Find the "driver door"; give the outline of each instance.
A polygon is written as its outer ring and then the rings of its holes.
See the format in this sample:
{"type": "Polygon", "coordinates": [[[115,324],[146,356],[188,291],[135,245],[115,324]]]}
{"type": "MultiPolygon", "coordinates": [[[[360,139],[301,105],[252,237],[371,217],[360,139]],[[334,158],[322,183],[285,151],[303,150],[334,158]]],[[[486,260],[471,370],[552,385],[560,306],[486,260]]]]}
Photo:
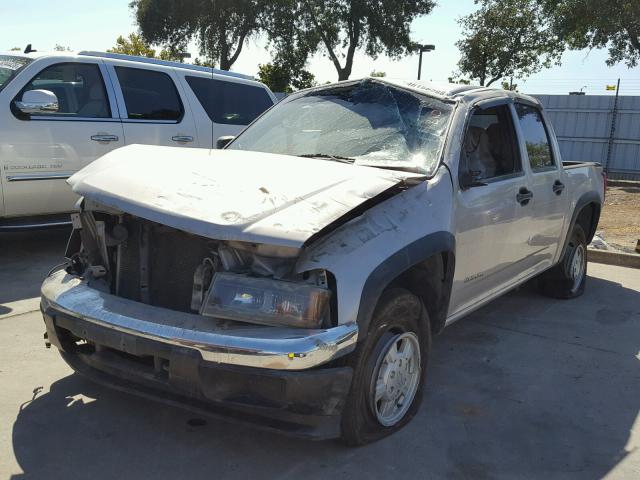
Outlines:
{"type": "Polygon", "coordinates": [[[1,176],[4,195],[5,217],[15,217],[63,213],[73,210],[76,197],[65,181],[68,177],[97,158],[114,149],[124,145],[123,131],[114,97],[105,76],[106,71],[100,61],[88,59],[76,59],[62,62],[58,59],[51,59],[47,65],[34,75],[14,96],[6,124],[0,131],[0,163],[2,167],[1,176]],[[58,101],[58,111],[24,114],[16,105],[26,91],[38,89],[54,93],[58,101]]]}
{"type": "Polygon", "coordinates": [[[456,242],[456,268],[449,312],[453,315],[464,313],[514,281],[522,272],[522,261],[527,255],[527,225],[531,219],[531,201],[521,201],[521,192],[527,190],[528,179],[523,169],[510,105],[505,102],[497,104],[493,102],[489,107],[475,109],[467,125],[459,167],[459,179],[467,172],[474,181],[474,186],[463,185],[463,180],[459,181],[454,219],[456,242]]]}

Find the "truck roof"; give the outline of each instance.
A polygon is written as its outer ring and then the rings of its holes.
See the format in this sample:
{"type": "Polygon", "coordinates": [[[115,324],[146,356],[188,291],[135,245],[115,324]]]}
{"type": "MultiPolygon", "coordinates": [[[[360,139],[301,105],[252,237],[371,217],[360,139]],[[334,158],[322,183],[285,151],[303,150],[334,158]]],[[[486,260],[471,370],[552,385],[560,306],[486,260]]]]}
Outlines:
{"type": "MultiPolygon", "coordinates": [[[[487,87],[476,85],[457,84],[444,82],[436,82],[421,80],[409,80],[384,77],[364,77],[383,83],[395,86],[428,96],[438,98],[443,100],[473,102],[486,99],[497,98],[504,98],[523,99],[529,102],[537,105],[541,105],[539,101],[535,98],[527,95],[512,91],[505,90],[498,87],[487,87]]],[[[310,91],[326,88],[330,88],[337,83],[333,83],[309,88],[310,91]]],[[[354,83],[364,79],[360,79],[346,80],[338,83],[354,83]]]]}

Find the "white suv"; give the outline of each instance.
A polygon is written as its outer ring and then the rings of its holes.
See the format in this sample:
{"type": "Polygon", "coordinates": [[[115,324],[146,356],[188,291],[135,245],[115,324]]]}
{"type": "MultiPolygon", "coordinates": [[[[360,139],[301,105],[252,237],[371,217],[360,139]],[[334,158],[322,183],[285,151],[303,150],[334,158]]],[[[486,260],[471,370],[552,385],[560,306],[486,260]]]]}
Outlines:
{"type": "Polygon", "coordinates": [[[238,134],[246,125],[276,102],[275,96],[265,85],[245,75],[198,66],[125,55],[94,52],[65,53],[61,54],[30,53],[26,54],[10,53],[0,55],[0,231],[40,226],[69,221],[65,213],[72,210],[76,198],[65,181],[70,175],[111,150],[130,144],[147,144],[186,147],[213,148],[218,137],[238,134]]]}

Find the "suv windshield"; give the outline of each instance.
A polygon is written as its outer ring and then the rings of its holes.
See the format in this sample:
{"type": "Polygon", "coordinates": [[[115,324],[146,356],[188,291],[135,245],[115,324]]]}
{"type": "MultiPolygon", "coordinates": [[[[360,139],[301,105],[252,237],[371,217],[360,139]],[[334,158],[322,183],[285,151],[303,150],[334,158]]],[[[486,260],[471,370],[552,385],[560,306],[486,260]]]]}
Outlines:
{"type": "Polygon", "coordinates": [[[366,79],[356,83],[340,84],[335,86],[291,96],[267,112],[239,136],[228,148],[335,160],[350,161],[356,164],[408,170],[431,174],[437,166],[452,108],[450,104],[371,79],[366,79]]]}
{"type": "Polygon", "coordinates": [[[0,92],[21,69],[33,60],[25,57],[0,55],[0,92]]]}

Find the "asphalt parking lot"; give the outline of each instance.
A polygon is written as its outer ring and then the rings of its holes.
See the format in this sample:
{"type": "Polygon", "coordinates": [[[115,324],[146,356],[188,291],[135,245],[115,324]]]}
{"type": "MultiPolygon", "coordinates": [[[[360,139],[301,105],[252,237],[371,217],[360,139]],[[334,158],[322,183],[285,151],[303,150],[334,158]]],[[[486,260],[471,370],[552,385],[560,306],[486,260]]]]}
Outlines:
{"type": "Polygon", "coordinates": [[[640,271],[590,263],[586,295],[573,301],[549,300],[526,288],[511,293],[447,329],[435,342],[428,374],[428,392],[419,414],[403,431],[380,442],[357,449],[346,448],[335,442],[308,442],[213,419],[194,427],[194,414],[100,387],[71,372],[54,350],[44,349],[42,320],[37,310],[39,283],[50,268],[60,262],[67,235],[64,230],[35,233],[0,234],[0,478],[162,479],[167,478],[453,478],[457,479],[528,478],[563,479],[640,478],[640,271]]]}

